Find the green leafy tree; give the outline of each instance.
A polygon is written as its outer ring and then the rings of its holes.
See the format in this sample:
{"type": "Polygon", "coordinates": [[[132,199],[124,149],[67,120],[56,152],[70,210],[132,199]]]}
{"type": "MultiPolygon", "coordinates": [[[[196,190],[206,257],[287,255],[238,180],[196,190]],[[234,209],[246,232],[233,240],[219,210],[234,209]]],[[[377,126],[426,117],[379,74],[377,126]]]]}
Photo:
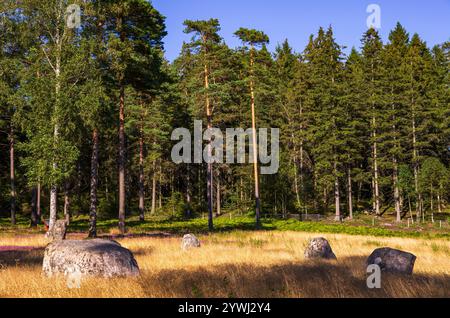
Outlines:
{"type": "Polygon", "coordinates": [[[435,158],[427,158],[423,163],[422,168],[420,172],[419,179],[419,184],[420,190],[428,195],[430,206],[430,210],[433,216],[435,210],[434,199],[437,198],[437,205],[439,213],[442,213],[442,209],[443,197],[448,189],[450,177],[449,170],[439,159],[435,158]]]}

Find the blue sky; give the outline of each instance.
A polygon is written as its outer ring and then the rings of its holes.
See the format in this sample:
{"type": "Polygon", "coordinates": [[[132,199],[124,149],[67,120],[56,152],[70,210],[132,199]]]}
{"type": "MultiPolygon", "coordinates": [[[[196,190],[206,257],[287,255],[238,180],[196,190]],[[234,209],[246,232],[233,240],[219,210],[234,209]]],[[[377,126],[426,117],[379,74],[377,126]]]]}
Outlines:
{"type": "Polygon", "coordinates": [[[232,34],[240,27],[255,28],[263,31],[268,34],[271,40],[270,49],[274,50],[275,46],[287,38],[297,52],[301,52],[306,45],[310,34],[315,34],[320,26],[326,27],[332,25],[335,31],[335,36],[339,44],[347,46],[347,53],[352,46],[360,48],[360,40],[367,27],[367,19],[369,15],[366,11],[368,4],[378,4],[381,9],[381,17],[382,27],[380,31],[385,42],[390,31],[399,20],[411,35],[416,32],[431,46],[442,43],[450,39],[450,0],[344,0],[340,1],[324,0],[309,1],[295,0],[152,0],[153,5],[167,18],[166,22],[168,35],[164,40],[166,53],[166,57],[171,61],[179,54],[183,41],[189,41],[190,36],[183,33],[183,21],[187,19],[197,20],[201,19],[218,18],[222,26],[221,35],[229,46],[234,47],[238,46],[239,42],[232,34]]]}

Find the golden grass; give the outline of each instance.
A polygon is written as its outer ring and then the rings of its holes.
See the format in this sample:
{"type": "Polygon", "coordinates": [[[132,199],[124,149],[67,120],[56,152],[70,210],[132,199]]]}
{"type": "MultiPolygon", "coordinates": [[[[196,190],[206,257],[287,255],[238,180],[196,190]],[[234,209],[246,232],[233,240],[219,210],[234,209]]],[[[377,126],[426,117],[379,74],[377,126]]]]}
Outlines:
{"type": "Polygon", "coordinates": [[[347,297],[450,297],[450,242],[445,240],[363,237],[343,235],[322,235],[293,232],[235,232],[201,237],[202,248],[185,252],[181,251],[179,237],[169,238],[136,238],[119,240],[121,244],[133,251],[141,269],[141,277],[131,279],[87,279],[83,281],[80,289],[69,289],[64,278],[47,279],[41,276],[41,260],[46,241],[42,236],[20,237],[0,237],[0,246],[33,246],[41,249],[33,251],[0,252],[0,297],[126,297],[260,297],[264,298],[271,297],[330,297],[334,298],[347,297]],[[388,275],[382,276],[382,290],[369,290],[366,286],[365,261],[374,249],[383,246],[397,248],[414,253],[418,257],[413,277],[399,277],[388,275]],[[303,252],[309,238],[323,236],[329,240],[338,258],[338,262],[313,262],[304,259],[303,252]]]}

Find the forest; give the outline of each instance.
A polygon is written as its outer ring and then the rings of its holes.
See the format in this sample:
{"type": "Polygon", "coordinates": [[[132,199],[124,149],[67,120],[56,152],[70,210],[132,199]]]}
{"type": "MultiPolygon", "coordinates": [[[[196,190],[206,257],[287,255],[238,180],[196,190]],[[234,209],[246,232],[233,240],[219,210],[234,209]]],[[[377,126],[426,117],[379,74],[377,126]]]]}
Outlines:
{"type": "Polygon", "coordinates": [[[114,219],[121,233],[126,232],[127,220],[133,216],[141,221],[157,215],[184,220],[208,216],[211,231],[216,217],[232,212],[255,217],[257,226],[263,217],[287,217],[293,214],[319,214],[340,221],[366,213],[379,216],[392,212],[397,222],[433,220],[433,215],[448,210],[450,195],[450,41],[430,48],[415,30],[406,30],[399,21],[384,43],[378,31],[371,28],[361,35],[361,45],[346,53],[345,43],[337,43],[332,26],[325,26],[312,35],[298,34],[310,38],[306,48],[292,48],[287,39],[272,52],[268,50],[269,37],[261,30],[247,29],[245,25],[234,34],[243,43],[238,47],[229,47],[221,36],[221,26],[218,20],[187,21],[179,27],[191,36],[174,61],[168,61],[164,55],[165,18],[151,3],[143,0],[71,1],[82,9],[79,21],[67,13],[67,1],[5,0],[0,5],[0,217],[9,218],[13,225],[20,219],[28,219],[31,228],[48,221],[50,228],[58,219],[83,216],[89,224],[89,237],[97,237],[97,221],[114,219]],[[280,129],[280,168],[276,175],[260,175],[252,164],[175,164],[171,158],[172,131],[180,127],[194,130],[194,120],[202,120],[206,128],[240,128],[259,127],[280,129]]]}

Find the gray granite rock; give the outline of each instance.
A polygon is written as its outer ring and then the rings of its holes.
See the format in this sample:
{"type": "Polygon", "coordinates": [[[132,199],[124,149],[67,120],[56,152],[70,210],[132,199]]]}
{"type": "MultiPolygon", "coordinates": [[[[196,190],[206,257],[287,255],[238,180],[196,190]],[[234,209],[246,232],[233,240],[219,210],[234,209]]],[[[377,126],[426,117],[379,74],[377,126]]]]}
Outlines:
{"type": "Polygon", "coordinates": [[[200,241],[198,239],[195,235],[191,234],[188,234],[184,236],[182,240],[181,248],[186,251],[187,250],[193,248],[199,248],[201,245],[200,241]]]}
{"type": "Polygon", "coordinates": [[[307,247],[305,251],[305,257],[308,259],[324,259],[335,260],[337,259],[328,241],[324,238],[313,238],[315,239],[310,240],[307,247]]]}
{"type": "Polygon", "coordinates": [[[368,259],[367,265],[372,265],[374,264],[380,266],[381,270],[385,272],[395,273],[400,274],[412,275],[416,259],[416,256],[410,253],[394,249],[388,248],[381,248],[375,250],[368,259]]]}
{"type": "Polygon", "coordinates": [[[43,263],[43,273],[48,277],[59,274],[67,275],[69,273],[77,273],[81,276],[112,278],[110,277],[122,277],[139,275],[139,267],[132,253],[128,249],[124,248],[117,242],[107,240],[96,239],[92,240],[87,240],[77,241],[73,240],[55,241],[49,244],[45,251],[43,263]]]}

